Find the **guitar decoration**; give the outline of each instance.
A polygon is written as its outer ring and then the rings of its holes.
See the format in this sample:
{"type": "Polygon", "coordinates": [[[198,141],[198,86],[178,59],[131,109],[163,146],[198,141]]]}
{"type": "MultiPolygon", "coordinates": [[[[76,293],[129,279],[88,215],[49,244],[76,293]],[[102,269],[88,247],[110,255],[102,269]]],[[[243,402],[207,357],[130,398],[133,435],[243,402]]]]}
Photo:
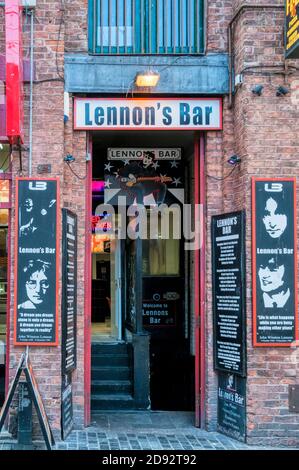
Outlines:
{"type": "Polygon", "coordinates": [[[138,158],[126,158],[118,159],[114,157],[107,160],[104,166],[105,185],[104,192],[105,203],[113,204],[118,204],[119,197],[125,198],[126,205],[131,205],[137,203],[148,205],[165,204],[177,202],[175,191],[183,192],[183,170],[180,154],[173,159],[169,158],[170,152],[166,158],[166,152],[161,149],[144,149],[143,154],[141,148],[138,154],[138,158]],[[162,155],[165,154],[165,159],[162,155]]]}

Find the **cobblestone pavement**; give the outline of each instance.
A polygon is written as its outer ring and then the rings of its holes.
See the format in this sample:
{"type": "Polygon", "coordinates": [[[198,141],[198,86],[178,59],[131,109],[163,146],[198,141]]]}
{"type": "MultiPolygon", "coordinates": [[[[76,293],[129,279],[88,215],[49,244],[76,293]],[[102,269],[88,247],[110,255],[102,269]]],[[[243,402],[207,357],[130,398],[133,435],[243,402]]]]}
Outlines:
{"type": "MultiPolygon", "coordinates": [[[[194,413],[174,412],[107,412],[93,417],[91,426],[82,430],[74,430],[65,441],[57,442],[54,449],[61,450],[175,450],[252,450],[261,448],[246,445],[216,432],[208,432],[195,428],[193,423],[194,413]]],[[[15,448],[15,442],[3,436],[0,440],[0,450],[9,450],[15,448]]],[[[44,445],[40,443],[34,443],[34,449],[43,449],[44,445]]]]}

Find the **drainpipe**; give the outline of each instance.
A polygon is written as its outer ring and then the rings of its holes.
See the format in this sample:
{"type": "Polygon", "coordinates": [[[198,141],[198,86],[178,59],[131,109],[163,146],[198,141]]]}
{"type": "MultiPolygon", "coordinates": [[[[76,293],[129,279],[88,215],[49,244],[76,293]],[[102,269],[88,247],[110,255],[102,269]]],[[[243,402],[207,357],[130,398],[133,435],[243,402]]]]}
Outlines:
{"type": "Polygon", "coordinates": [[[279,9],[284,9],[284,5],[262,4],[261,5],[244,3],[238,8],[230,22],[229,22],[227,34],[228,36],[228,44],[229,66],[229,102],[228,106],[230,110],[232,107],[233,85],[233,42],[232,38],[233,34],[233,26],[235,22],[243,12],[243,11],[248,10],[279,9]]]}
{"type": "Polygon", "coordinates": [[[34,14],[32,8],[29,13],[31,21],[30,24],[30,88],[29,117],[29,151],[28,172],[28,176],[31,177],[32,175],[32,154],[33,132],[33,69],[34,47],[34,14]]]}

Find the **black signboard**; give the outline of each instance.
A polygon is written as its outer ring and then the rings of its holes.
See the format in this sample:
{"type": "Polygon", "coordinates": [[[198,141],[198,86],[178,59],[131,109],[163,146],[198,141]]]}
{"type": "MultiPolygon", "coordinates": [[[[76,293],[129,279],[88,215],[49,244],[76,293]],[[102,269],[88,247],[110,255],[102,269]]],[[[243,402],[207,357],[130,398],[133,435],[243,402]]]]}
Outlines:
{"type": "Polygon", "coordinates": [[[216,370],[229,371],[242,376],[246,376],[246,318],[245,295],[245,213],[241,211],[212,217],[212,257],[214,337],[214,366],[216,370]]]}
{"type": "Polygon", "coordinates": [[[33,371],[28,355],[25,358],[25,353],[23,353],[20,359],[14,378],[11,383],[6,399],[0,414],[0,433],[4,424],[19,381],[23,371],[26,377],[26,381],[30,395],[35,407],[47,449],[50,450],[55,443],[53,435],[49,425],[48,419],[46,413],[33,371]]]}
{"type": "Polygon", "coordinates": [[[298,337],[297,286],[297,251],[296,232],[297,228],[296,219],[296,183],[295,178],[277,178],[273,179],[253,178],[252,185],[252,251],[253,281],[253,340],[254,346],[290,346],[298,337]]]}
{"type": "Polygon", "coordinates": [[[246,436],[246,379],[235,375],[236,374],[220,373],[218,375],[218,431],[240,441],[245,442],[246,436]]]}
{"type": "Polygon", "coordinates": [[[285,52],[286,58],[290,59],[294,59],[299,58],[299,0],[285,0],[286,4],[285,17],[285,52]]]}
{"type": "Polygon", "coordinates": [[[59,200],[58,193],[58,179],[17,178],[16,209],[15,278],[14,345],[56,346],[58,342],[57,332],[58,328],[58,279],[57,272],[58,266],[57,262],[59,249],[57,233],[59,200]]]}
{"type": "Polygon", "coordinates": [[[65,440],[73,429],[73,410],[72,387],[72,378],[71,373],[69,373],[62,376],[62,389],[61,412],[61,421],[62,439],[65,440]]]}
{"type": "Polygon", "coordinates": [[[77,216],[67,209],[63,209],[62,212],[62,296],[62,370],[63,374],[76,369],[76,344],[77,328],[76,324],[77,320],[77,216]]]}

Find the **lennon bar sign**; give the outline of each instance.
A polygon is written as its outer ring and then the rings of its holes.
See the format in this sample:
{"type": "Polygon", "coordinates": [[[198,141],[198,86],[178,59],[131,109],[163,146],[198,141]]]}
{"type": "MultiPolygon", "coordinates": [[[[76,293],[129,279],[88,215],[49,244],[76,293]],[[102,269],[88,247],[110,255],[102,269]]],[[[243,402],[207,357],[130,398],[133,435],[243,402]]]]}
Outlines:
{"type": "Polygon", "coordinates": [[[246,376],[246,340],[245,317],[245,223],[245,212],[228,213],[212,217],[212,251],[213,295],[214,339],[214,366],[216,370],[231,372],[242,376],[246,376]]]}
{"type": "Polygon", "coordinates": [[[76,347],[77,325],[77,215],[66,209],[62,209],[62,251],[63,255],[62,266],[62,370],[64,374],[73,370],[76,368],[76,347]]]}
{"type": "Polygon", "coordinates": [[[154,98],[138,98],[130,99],[108,98],[74,98],[74,130],[88,130],[132,129],[136,130],[140,129],[157,130],[169,129],[186,130],[222,130],[222,102],[221,98],[154,98]]]}
{"type": "Polygon", "coordinates": [[[16,209],[15,278],[14,337],[14,345],[56,346],[58,342],[58,275],[57,277],[59,247],[57,234],[59,201],[58,182],[56,178],[47,179],[43,178],[16,178],[16,209]]]}
{"type": "Polygon", "coordinates": [[[252,253],[253,283],[253,346],[289,346],[298,339],[297,284],[297,273],[296,232],[297,228],[296,219],[296,178],[277,178],[273,179],[259,178],[252,178],[252,253]]]}

